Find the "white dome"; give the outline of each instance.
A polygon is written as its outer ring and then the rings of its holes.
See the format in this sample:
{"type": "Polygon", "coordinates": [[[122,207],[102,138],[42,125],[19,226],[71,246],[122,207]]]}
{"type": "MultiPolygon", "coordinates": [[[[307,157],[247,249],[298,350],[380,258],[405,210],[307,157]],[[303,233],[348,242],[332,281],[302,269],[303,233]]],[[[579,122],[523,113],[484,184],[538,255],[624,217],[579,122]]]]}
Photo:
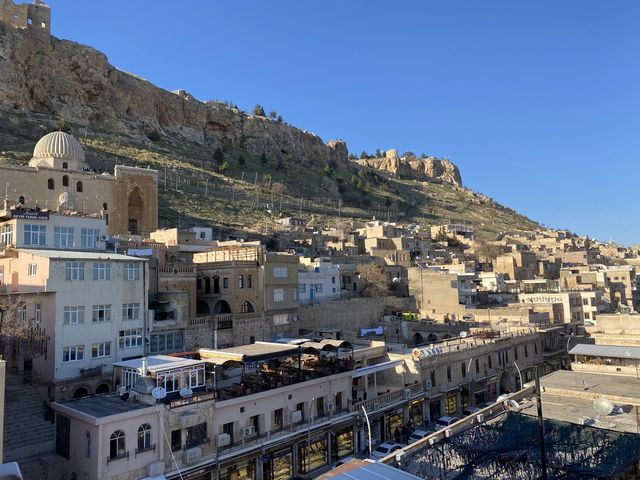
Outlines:
{"type": "Polygon", "coordinates": [[[56,131],[48,134],[43,137],[36,143],[31,164],[42,165],[48,164],[51,168],[61,168],[57,164],[63,161],[67,164],[67,168],[71,169],[82,170],[85,164],[85,157],[83,149],[81,145],[72,135],[60,131],[56,131]]]}

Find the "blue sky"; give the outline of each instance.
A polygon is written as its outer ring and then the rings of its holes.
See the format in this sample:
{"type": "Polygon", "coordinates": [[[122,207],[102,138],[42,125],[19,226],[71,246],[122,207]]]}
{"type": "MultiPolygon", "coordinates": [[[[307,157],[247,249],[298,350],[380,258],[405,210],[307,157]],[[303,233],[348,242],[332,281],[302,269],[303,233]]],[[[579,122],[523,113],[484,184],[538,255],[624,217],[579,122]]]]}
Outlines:
{"type": "Polygon", "coordinates": [[[393,148],[448,157],[460,167],[464,184],[480,191],[544,224],[626,244],[640,243],[640,227],[635,204],[640,152],[640,2],[619,0],[441,1],[243,1],[110,1],[51,0],[53,35],[90,45],[106,54],[113,65],[137,74],[166,89],[184,88],[200,99],[228,99],[248,111],[258,102],[268,111],[275,109],[287,122],[321,135],[322,139],[344,138],[351,152],[393,148]]]}

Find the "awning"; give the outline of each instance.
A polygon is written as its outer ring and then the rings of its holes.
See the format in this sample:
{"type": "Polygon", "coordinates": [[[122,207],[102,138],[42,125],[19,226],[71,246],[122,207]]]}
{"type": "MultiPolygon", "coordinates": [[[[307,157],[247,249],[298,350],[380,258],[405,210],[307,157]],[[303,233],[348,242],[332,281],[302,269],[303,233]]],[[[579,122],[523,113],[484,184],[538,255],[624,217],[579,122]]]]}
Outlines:
{"type": "Polygon", "coordinates": [[[299,346],[284,344],[265,342],[255,342],[254,344],[244,345],[242,346],[216,350],[203,348],[199,350],[201,358],[206,362],[221,365],[228,361],[233,361],[241,363],[245,363],[255,362],[290,356],[297,355],[299,351],[299,346]]]}
{"type": "Polygon", "coordinates": [[[400,365],[404,364],[404,360],[393,360],[391,361],[387,361],[379,364],[358,368],[354,373],[352,378],[358,378],[375,373],[381,371],[390,369],[400,365]]]}
{"type": "Polygon", "coordinates": [[[570,354],[585,355],[589,356],[615,358],[623,358],[640,360],[640,347],[628,346],[606,345],[582,344],[578,344],[569,351],[570,354]]]}

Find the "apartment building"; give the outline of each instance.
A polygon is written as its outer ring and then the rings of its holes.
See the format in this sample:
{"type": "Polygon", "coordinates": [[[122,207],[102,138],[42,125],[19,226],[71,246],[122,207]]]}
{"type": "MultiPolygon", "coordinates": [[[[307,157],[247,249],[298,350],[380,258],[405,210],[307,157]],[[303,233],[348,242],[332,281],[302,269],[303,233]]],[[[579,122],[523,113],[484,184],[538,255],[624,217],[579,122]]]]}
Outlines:
{"type": "Polygon", "coordinates": [[[310,258],[301,257],[300,260],[300,266],[298,274],[298,295],[300,305],[319,303],[339,299],[341,298],[341,285],[342,275],[339,266],[335,265],[327,258],[318,258],[314,260],[310,258]]]}

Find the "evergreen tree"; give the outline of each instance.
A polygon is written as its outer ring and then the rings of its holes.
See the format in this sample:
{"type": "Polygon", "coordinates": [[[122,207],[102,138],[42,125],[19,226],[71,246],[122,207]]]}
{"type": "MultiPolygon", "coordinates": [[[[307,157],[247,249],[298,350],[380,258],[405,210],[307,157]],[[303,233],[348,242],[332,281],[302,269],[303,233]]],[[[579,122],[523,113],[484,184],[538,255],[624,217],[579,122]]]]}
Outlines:
{"type": "Polygon", "coordinates": [[[252,113],[254,116],[258,116],[265,117],[265,112],[262,106],[258,104],[256,104],[253,109],[252,113]]]}

